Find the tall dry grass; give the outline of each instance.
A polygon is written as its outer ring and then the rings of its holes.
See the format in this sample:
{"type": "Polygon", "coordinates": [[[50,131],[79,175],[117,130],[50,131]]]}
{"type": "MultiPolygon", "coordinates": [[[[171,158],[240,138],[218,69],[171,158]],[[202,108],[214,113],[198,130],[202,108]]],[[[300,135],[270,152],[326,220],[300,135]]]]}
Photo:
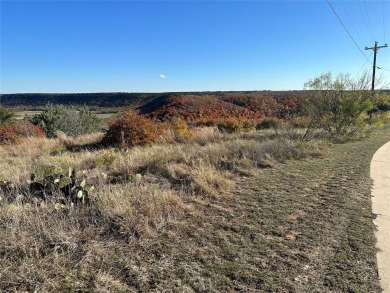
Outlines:
{"type": "Polygon", "coordinates": [[[181,143],[170,140],[145,147],[136,147],[124,150],[96,148],[102,134],[84,136],[76,139],[61,136],[56,139],[29,139],[18,145],[0,146],[0,180],[12,181],[21,192],[25,189],[30,175],[38,167],[46,165],[56,165],[66,170],[70,167],[77,170],[80,180],[84,178],[95,185],[95,191],[90,194],[91,202],[90,206],[77,206],[57,211],[51,203],[23,205],[7,199],[7,194],[0,191],[2,198],[0,202],[0,290],[6,292],[127,292],[140,289],[131,282],[135,278],[140,284],[145,277],[141,271],[132,271],[130,266],[139,246],[149,238],[157,237],[167,229],[190,214],[196,214],[194,202],[212,202],[217,199],[234,196],[235,184],[243,175],[249,176],[286,159],[297,159],[320,154],[324,151],[320,142],[303,143],[276,136],[267,131],[242,134],[222,134],[214,128],[195,129],[191,138],[181,143]]]}

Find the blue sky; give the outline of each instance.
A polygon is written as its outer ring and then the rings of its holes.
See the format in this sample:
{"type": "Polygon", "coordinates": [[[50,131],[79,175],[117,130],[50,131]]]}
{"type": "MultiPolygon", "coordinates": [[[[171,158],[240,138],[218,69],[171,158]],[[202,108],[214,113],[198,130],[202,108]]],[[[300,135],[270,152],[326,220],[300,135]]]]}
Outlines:
{"type": "MultiPolygon", "coordinates": [[[[381,46],[385,42],[390,43],[390,1],[330,1],[360,48],[370,61],[365,58],[342,27],[326,1],[114,1],[0,1],[1,26],[0,93],[45,92],[145,92],[238,90],[290,90],[301,89],[307,80],[324,72],[349,73],[354,77],[366,69],[371,70],[372,51],[363,50],[365,46],[372,47],[376,39],[381,46]]],[[[390,47],[378,51],[377,66],[390,70],[390,47]]],[[[390,80],[390,71],[377,70],[378,74],[382,73],[385,79],[390,80]]]]}

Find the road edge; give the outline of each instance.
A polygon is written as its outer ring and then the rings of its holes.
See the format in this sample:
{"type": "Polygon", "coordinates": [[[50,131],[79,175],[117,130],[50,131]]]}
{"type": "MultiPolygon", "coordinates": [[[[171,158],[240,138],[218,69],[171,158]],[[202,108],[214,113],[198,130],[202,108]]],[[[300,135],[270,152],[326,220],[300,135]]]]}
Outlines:
{"type": "Polygon", "coordinates": [[[370,176],[373,181],[372,186],[371,194],[373,221],[376,229],[375,234],[377,241],[376,246],[378,250],[377,255],[378,272],[383,293],[390,293],[390,141],[377,150],[372,159],[370,166],[370,176]]]}

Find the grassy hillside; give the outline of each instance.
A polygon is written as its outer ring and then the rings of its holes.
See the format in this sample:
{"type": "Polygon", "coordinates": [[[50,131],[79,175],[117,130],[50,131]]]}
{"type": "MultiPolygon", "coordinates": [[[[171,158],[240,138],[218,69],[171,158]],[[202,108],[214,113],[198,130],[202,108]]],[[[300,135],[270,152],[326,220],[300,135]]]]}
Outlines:
{"type": "Polygon", "coordinates": [[[13,182],[12,192],[1,192],[0,211],[0,290],[5,292],[16,291],[61,292],[137,292],[141,291],[208,292],[235,291],[286,292],[380,292],[376,269],[373,227],[371,215],[369,164],[374,151],[390,139],[390,128],[386,127],[368,139],[330,146],[319,140],[302,143],[282,134],[275,135],[273,131],[257,131],[239,134],[223,134],[214,128],[197,129],[193,137],[185,142],[178,143],[166,136],[156,145],[122,150],[90,148],[101,137],[97,134],[78,138],[30,139],[18,145],[0,146],[0,179],[13,182]],[[24,193],[30,174],[41,167],[54,165],[66,170],[70,167],[76,169],[78,183],[84,179],[95,186],[90,205],[55,208],[55,196],[45,203],[17,196],[24,193]]]}

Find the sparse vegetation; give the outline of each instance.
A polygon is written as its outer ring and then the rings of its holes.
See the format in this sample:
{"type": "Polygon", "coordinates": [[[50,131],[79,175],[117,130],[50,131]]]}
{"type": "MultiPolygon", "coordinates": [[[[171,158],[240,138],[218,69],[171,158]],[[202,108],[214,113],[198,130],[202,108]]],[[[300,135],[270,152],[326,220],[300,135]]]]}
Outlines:
{"type": "Polygon", "coordinates": [[[193,138],[185,143],[157,144],[145,147],[135,147],[126,151],[110,150],[86,150],[56,152],[61,143],[61,139],[32,139],[27,143],[0,148],[1,161],[0,178],[12,180],[16,189],[24,187],[33,171],[40,179],[46,174],[40,166],[56,165],[64,171],[71,165],[97,187],[90,195],[90,206],[63,209],[50,203],[27,206],[12,200],[1,190],[0,229],[3,236],[0,242],[2,254],[0,285],[2,290],[82,291],[86,292],[126,290],[159,291],[170,289],[204,291],[227,291],[236,288],[263,291],[279,291],[294,290],[303,292],[359,288],[374,292],[379,288],[375,273],[375,254],[370,210],[366,207],[369,200],[369,180],[362,180],[367,174],[369,159],[361,161],[356,155],[345,157],[345,147],[350,155],[362,147],[371,152],[390,137],[388,129],[370,141],[355,142],[325,150],[323,145],[316,141],[304,144],[275,136],[273,131],[268,131],[239,134],[216,134],[208,128],[195,130],[193,138]],[[277,164],[290,158],[318,158],[277,164]],[[343,280],[349,280],[341,282],[338,268],[342,268],[343,280]],[[350,170],[354,171],[355,177],[349,180],[350,170]],[[348,243],[352,243],[358,250],[352,251],[348,243]],[[356,218],[361,211],[367,216],[356,218]],[[340,169],[347,162],[345,169],[340,169]]]}
{"type": "MultiPolygon", "coordinates": [[[[221,292],[232,291],[283,292],[379,292],[370,204],[370,181],[368,175],[370,158],[377,148],[390,139],[390,127],[385,127],[368,139],[332,145],[324,139],[321,121],[314,119],[318,112],[309,112],[296,96],[280,101],[271,97],[259,102],[240,93],[227,97],[206,99],[209,103],[209,111],[202,110],[197,102],[176,98],[169,101],[175,109],[164,108],[142,115],[130,110],[110,122],[107,132],[76,136],[83,132],[64,132],[76,122],[71,121],[62,129],[71,108],[48,105],[47,110],[32,119],[42,125],[51,138],[45,138],[39,127],[23,122],[0,127],[0,228],[0,292],[125,292],[140,291],[221,292]],[[4,139],[3,129],[16,126],[25,131],[15,139],[4,139]],[[215,116],[222,104],[225,108],[220,117],[215,116]],[[251,105],[247,110],[239,109],[243,105],[251,105]]],[[[381,96],[374,96],[378,103],[373,103],[344,114],[343,94],[337,91],[320,97],[336,101],[337,114],[359,116],[357,122],[349,123],[347,132],[335,130],[338,134],[351,135],[363,119],[366,125],[384,110],[387,100],[381,96]]],[[[84,107],[81,128],[88,132],[95,132],[99,121],[84,107]]],[[[307,103],[321,102],[308,99],[307,103]]]]}

